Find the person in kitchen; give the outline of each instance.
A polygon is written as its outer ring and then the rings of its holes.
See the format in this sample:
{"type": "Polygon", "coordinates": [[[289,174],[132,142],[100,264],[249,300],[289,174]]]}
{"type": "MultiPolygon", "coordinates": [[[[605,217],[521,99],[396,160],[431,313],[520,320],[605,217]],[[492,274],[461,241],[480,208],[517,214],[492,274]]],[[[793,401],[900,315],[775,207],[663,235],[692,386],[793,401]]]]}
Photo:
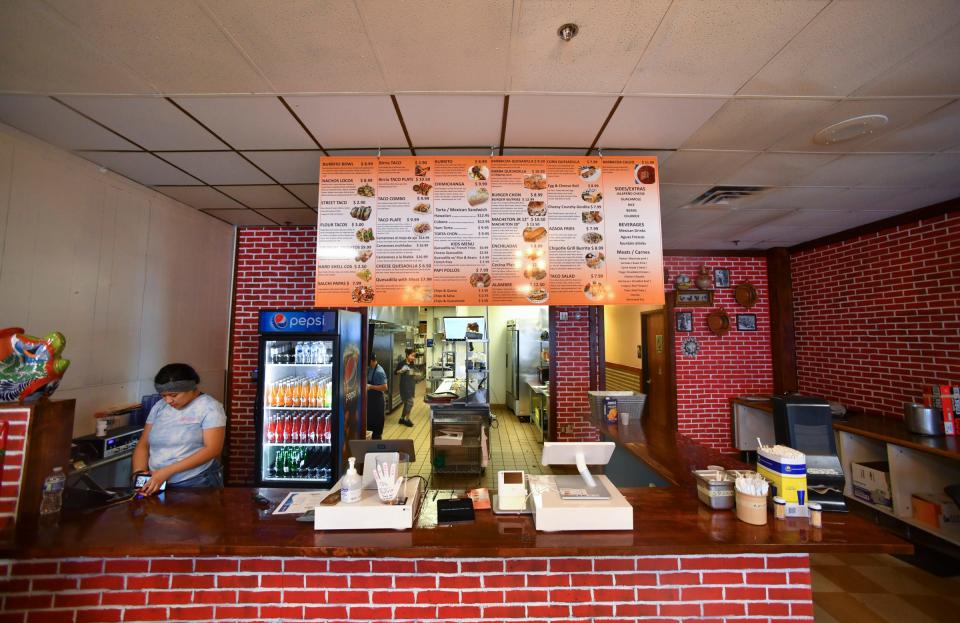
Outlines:
{"type": "Polygon", "coordinates": [[[414,402],[414,397],[417,383],[420,379],[414,370],[413,365],[415,358],[415,351],[411,348],[405,348],[405,359],[395,373],[400,375],[399,391],[403,407],[400,419],[400,424],[412,427],[414,425],[410,418],[414,402]]]}
{"type": "Polygon", "coordinates": [[[376,354],[371,352],[367,375],[367,411],[366,426],[372,433],[372,439],[381,439],[384,426],[385,414],[385,393],[388,389],[386,372],[378,363],[376,354]]]}
{"type": "Polygon", "coordinates": [[[134,476],[145,473],[151,476],[140,492],[145,495],[157,493],[165,481],[168,488],[223,488],[222,470],[219,460],[225,437],[226,418],[223,407],[216,399],[198,390],[199,376],[191,366],[181,363],[172,363],[161,367],[154,379],[155,388],[163,399],[155,404],[148,415],[143,432],[133,454],[132,465],[134,476]]]}

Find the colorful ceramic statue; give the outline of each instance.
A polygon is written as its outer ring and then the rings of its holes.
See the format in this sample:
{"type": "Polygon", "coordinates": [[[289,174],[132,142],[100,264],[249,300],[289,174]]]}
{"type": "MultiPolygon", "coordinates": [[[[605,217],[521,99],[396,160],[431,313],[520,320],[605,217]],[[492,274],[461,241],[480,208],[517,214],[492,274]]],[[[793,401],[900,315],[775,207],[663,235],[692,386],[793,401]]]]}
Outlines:
{"type": "Polygon", "coordinates": [[[64,335],[56,331],[42,338],[25,335],[23,328],[7,328],[0,331],[0,402],[25,401],[32,401],[44,396],[50,396],[57,387],[70,362],[60,357],[66,343],[64,335]]]}

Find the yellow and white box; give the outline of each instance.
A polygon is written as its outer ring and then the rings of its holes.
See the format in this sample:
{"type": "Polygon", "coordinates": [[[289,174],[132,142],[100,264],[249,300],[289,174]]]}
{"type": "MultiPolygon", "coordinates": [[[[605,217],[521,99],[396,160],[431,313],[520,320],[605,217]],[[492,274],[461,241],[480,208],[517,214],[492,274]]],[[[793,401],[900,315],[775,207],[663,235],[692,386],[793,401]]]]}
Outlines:
{"type": "Polygon", "coordinates": [[[772,495],[784,498],[788,505],[793,504],[804,506],[807,501],[806,459],[804,454],[783,446],[774,446],[758,449],[757,471],[770,482],[773,489],[772,495]]]}

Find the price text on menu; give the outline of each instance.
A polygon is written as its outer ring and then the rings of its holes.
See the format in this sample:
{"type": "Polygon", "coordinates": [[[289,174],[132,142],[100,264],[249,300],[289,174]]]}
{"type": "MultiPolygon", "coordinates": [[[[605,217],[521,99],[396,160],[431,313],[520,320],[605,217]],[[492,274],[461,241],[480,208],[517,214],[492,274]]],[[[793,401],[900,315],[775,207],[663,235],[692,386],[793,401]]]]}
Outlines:
{"type": "Polygon", "coordinates": [[[345,158],[321,158],[318,215],[318,239],[315,301],[317,306],[386,306],[658,304],[664,303],[658,165],[655,157],[367,157],[345,158]]]}

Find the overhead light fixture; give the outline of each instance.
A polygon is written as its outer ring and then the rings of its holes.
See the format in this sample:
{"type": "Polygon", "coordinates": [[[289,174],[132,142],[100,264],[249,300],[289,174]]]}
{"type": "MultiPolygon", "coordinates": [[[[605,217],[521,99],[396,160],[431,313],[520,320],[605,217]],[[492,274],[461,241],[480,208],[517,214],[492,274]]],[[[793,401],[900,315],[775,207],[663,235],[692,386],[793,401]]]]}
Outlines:
{"type": "Polygon", "coordinates": [[[870,114],[850,118],[823,128],[814,135],[813,142],[822,145],[827,145],[851,140],[872,133],[886,125],[889,120],[887,116],[880,114],[870,114]]]}
{"type": "Polygon", "coordinates": [[[568,23],[563,25],[558,29],[557,33],[561,40],[567,42],[574,38],[578,34],[579,28],[576,24],[568,23]]]}

